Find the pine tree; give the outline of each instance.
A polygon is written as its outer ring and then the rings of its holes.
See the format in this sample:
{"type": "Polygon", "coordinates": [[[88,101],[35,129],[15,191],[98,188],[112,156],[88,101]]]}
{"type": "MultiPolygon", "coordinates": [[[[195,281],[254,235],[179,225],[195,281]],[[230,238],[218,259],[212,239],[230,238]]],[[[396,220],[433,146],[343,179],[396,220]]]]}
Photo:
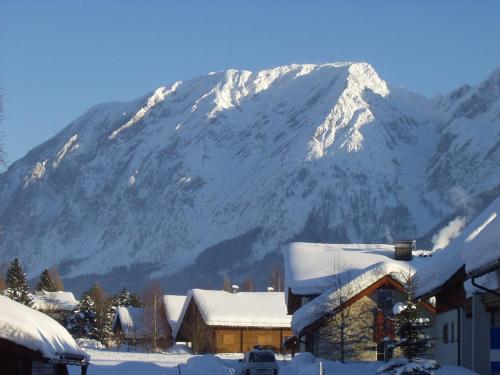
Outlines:
{"type": "Polygon", "coordinates": [[[425,331],[431,327],[429,319],[420,317],[418,313],[417,303],[414,299],[416,288],[416,279],[414,275],[409,274],[404,276],[406,299],[404,303],[400,304],[399,312],[395,319],[396,327],[396,332],[399,337],[396,345],[401,348],[405,357],[411,361],[425,353],[432,347],[432,339],[425,331]]]}
{"type": "Polygon", "coordinates": [[[97,314],[95,308],[95,302],[87,291],[82,296],[76,309],[73,313],[73,316],[70,323],[70,331],[76,338],[88,338],[98,340],[99,338],[99,334],[97,326],[97,314]]]}
{"type": "Polygon", "coordinates": [[[135,307],[144,307],[144,303],[140,297],[135,293],[130,293],[130,306],[135,307]]]}
{"type": "Polygon", "coordinates": [[[17,302],[24,304],[30,307],[34,304],[28,287],[26,274],[24,272],[21,264],[18,258],[15,258],[11,263],[9,268],[7,271],[5,280],[7,288],[6,291],[6,296],[17,302]]]}
{"type": "Polygon", "coordinates": [[[142,301],[138,295],[134,293],[131,293],[125,286],[118,294],[113,297],[113,306],[136,307],[143,307],[144,305],[142,301]]]}
{"type": "Polygon", "coordinates": [[[56,291],[55,283],[54,282],[50,274],[48,269],[44,269],[40,276],[40,278],[35,289],[35,291],[41,291],[52,292],[56,291]]]}
{"type": "Polygon", "coordinates": [[[114,298],[108,298],[105,291],[99,283],[95,283],[88,292],[89,296],[93,299],[95,306],[96,318],[97,340],[107,345],[113,338],[112,325],[115,313],[114,298]]]}

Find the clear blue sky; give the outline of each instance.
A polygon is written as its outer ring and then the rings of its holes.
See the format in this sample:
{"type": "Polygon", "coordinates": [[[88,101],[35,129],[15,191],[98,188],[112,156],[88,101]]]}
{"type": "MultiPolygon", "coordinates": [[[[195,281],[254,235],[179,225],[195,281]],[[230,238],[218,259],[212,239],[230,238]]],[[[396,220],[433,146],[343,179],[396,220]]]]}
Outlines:
{"type": "Polygon", "coordinates": [[[282,0],[222,1],[129,1],[125,0],[45,1],[0,0],[0,82],[5,100],[4,142],[10,163],[53,135],[91,106],[100,102],[130,100],[166,83],[229,68],[255,70],[290,63],[316,63],[338,61],[369,61],[382,77],[394,85],[401,85],[428,96],[447,92],[464,83],[477,84],[500,64],[500,1],[375,1],[286,1],[282,0]]]}

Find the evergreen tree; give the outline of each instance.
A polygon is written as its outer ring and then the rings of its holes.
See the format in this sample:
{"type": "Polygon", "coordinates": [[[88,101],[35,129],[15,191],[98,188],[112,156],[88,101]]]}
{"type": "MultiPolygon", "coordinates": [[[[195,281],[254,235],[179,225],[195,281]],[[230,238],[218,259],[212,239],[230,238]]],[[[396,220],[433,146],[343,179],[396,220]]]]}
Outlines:
{"type": "Polygon", "coordinates": [[[113,298],[108,298],[105,291],[99,283],[95,283],[88,292],[89,296],[93,299],[95,306],[96,317],[97,339],[101,342],[105,344],[109,343],[113,338],[112,325],[115,313],[114,300],[113,298]]]}
{"type": "Polygon", "coordinates": [[[97,314],[95,308],[95,302],[87,291],[82,296],[70,322],[70,332],[77,338],[82,338],[99,339],[99,334],[97,326],[97,314]]]}
{"type": "Polygon", "coordinates": [[[21,264],[18,258],[15,258],[11,263],[7,271],[5,280],[7,288],[6,289],[6,296],[17,302],[24,304],[30,307],[34,304],[28,287],[26,274],[24,272],[21,264]]]}
{"type": "Polygon", "coordinates": [[[130,306],[135,307],[144,307],[144,303],[140,297],[135,293],[130,293],[130,297],[129,300],[130,302],[130,306]]]}
{"type": "Polygon", "coordinates": [[[142,301],[139,296],[134,293],[131,293],[125,286],[118,294],[113,297],[113,306],[136,307],[143,307],[144,305],[142,301]]]}
{"type": "Polygon", "coordinates": [[[419,317],[417,303],[414,299],[416,288],[416,279],[414,275],[409,274],[404,276],[406,299],[404,303],[400,303],[395,309],[397,313],[395,321],[396,325],[396,332],[399,338],[396,345],[401,348],[405,357],[411,361],[425,353],[432,347],[432,339],[425,331],[431,327],[429,319],[424,317],[419,317]]]}
{"type": "Polygon", "coordinates": [[[53,292],[57,290],[55,286],[54,280],[52,278],[50,274],[48,269],[44,269],[40,276],[40,278],[36,286],[35,291],[40,291],[53,292]]]}

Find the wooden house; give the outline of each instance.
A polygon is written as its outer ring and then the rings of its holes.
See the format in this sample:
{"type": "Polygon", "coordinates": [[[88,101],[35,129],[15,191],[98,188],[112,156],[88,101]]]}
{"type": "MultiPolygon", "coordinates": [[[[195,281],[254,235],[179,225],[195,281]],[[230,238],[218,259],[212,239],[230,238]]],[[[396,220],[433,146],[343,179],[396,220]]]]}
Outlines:
{"type": "Polygon", "coordinates": [[[116,309],[112,329],[119,342],[128,345],[130,349],[139,346],[149,349],[153,347],[155,342],[158,348],[166,349],[171,346],[173,342],[171,334],[163,307],[160,307],[159,311],[155,314],[149,314],[145,312],[145,308],[129,307],[118,306],[116,309]]]}
{"type": "Polygon", "coordinates": [[[174,333],[177,328],[177,326],[183,307],[186,300],[186,296],[180,295],[163,295],[163,306],[168,324],[167,329],[167,335],[171,338],[172,344],[175,344],[174,333]]]}
{"type": "Polygon", "coordinates": [[[50,316],[63,325],[67,326],[74,310],[77,307],[78,303],[72,292],[58,291],[54,292],[38,291],[33,296],[33,308],[34,308],[50,316]]]}
{"type": "MultiPolygon", "coordinates": [[[[301,351],[309,351],[317,356],[330,359],[373,360],[387,359],[393,355],[386,345],[386,338],[394,337],[393,306],[404,299],[404,278],[426,264],[428,258],[423,256],[414,256],[414,241],[401,241],[397,246],[381,244],[330,244],[292,243],[285,252],[285,285],[287,293],[287,307],[289,312],[293,313],[292,330],[301,351]]],[[[434,320],[435,307],[424,301],[419,307],[421,316],[434,320]]]]}
{"type": "Polygon", "coordinates": [[[130,347],[142,346],[149,348],[152,344],[153,338],[156,336],[157,346],[164,349],[168,348],[174,344],[173,333],[183,307],[186,296],[168,295],[163,295],[156,314],[150,311],[148,313],[147,308],[128,307],[118,306],[115,311],[115,316],[112,327],[113,331],[120,342],[126,344],[130,347]]]}
{"type": "Polygon", "coordinates": [[[77,344],[65,328],[47,315],[13,301],[4,296],[0,296],[0,373],[12,375],[29,375],[33,374],[56,375],[68,375],[67,365],[75,365],[80,366],[82,375],[86,373],[89,360],[88,355],[78,348],[77,344]]]}
{"type": "Polygon", "coordinates": [[[291,316],[287,315],[284,294],[279,292],[242,292],[232,293],[221,291],[193,289],[189,292],[185,303],[174,335],[176,340],[189,342],[196,353],[212,352],[219,353],[237,353],[246,352],[257,345],[268,347],[277,352],[281,352],[283,342],[291,336],[290,323],[291,316]]]}

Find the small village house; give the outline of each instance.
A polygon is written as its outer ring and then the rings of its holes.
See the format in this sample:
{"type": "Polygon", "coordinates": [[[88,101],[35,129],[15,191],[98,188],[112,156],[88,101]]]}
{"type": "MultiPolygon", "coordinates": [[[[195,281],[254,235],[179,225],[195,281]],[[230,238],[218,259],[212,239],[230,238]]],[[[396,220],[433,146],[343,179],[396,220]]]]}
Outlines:
{"type": "Polygon", "coordinates": [[[218,353],[231,352],[246,352],[257,345],[269,347],[277,352],[281,351],[282,343],[291,336],[290,323],[291,316],[287,315],[284,294],[279,292],[232,292],[210,290],[192,289],[188,294],[174,334],[176,341],[190,342],[195,353],[212,352],[218,353]]]}
{"type": "Polygon", "coordinates": [[[463,232],[448,246],[434,254],[429,268],[420,270],[416,275],[423,281],[416,296],[423,299],[434,297],[436,301],[437,314],[436,319],[436,359],[443,364],[453,364],[466,367],[481,374],[500,373],[500,316],[499,311],[500,293],[500,222],[497,216],[500,212],[500,199],[496,199],[486,210],[467,226],[463,232]]]}
{"type": "Polygon", "coordinates": [[[153,340],[153,335],[156,335],[157,345],[161,348],[166,349],[174,344],[173,336],[173,332],[176,327],[186,296],[164,295],[156,318],[156,322],[153,322],[154,316],[151,314],[145,314],[145,308],[117,306],[112,327],[113,331],[120,342],[126,344],[132,348],[138,346],[150,348],[153,340]],[[153,330],[156,329],[156,334],[153,330]]]}
{"type": "Polygon", "coordinates": [[[168,330],[167,336],[171,338],[172,345],[175,344],[173,331],[175,333],[177,326],[183,307],[186,300],[186,296],[178,295],[163,295],[163,305],[166,316],[166,319],[168,323],[167,332],[168,330]]]}
{"type": "Polygon", "coordinates": [[[115,317],[112,325],[112,329],[119,342],[128,345],[129,348],[134,348],[138,346],[151,350],[153,346],[153,340],[158,348],[166,349],[172,345],[172,337],[168,328],[168,323],[163,308],[161,308],[162,312],[157,315],[156,321],[150,316],[146,314],[144,308],[117,306],[115,313],[115,317]]]}
{"type": "Polygon", "coordinates": [[[63,325],[67,326],[72,315],[73,310],[77,307],[78,303],[72,292],[58,291],[53,292],[41,291],[37,291],[33,296],[33,308],[45,313],[53,318],[63,325]]]}
{"type": "MultiPolygon", "coordinates": [[[[293,314],[292,329],[301,351],[309,351],[319,357],[337,360],[381,360],[390,358],[393,353],[386,347],[386,338],[394,338],[395,332],[393,316],[393,306],[405,298],[404,285],[406,277],[412,274],[427,262],[428,257],[414,256],[414,241],[402,241],[392,245],[292,243],[285,252],[285,286],[288,312],[293,314]]],[[[430,303],[422,302],[419,306],[421,316],[433,321],[435,309],[430,303]]]]}
{"type": "Polygon", "coordinates": [[[89,360],[88,355],[81,350],[66,329],[54,320],[45,314],[11,300],[4,296],[0,296],[0,373],[12,375],[29,375],[33,374],[56,375],[67,375],[67,365],[74,365],[81,366],[81,373],[85,375],[89,360]]]}

